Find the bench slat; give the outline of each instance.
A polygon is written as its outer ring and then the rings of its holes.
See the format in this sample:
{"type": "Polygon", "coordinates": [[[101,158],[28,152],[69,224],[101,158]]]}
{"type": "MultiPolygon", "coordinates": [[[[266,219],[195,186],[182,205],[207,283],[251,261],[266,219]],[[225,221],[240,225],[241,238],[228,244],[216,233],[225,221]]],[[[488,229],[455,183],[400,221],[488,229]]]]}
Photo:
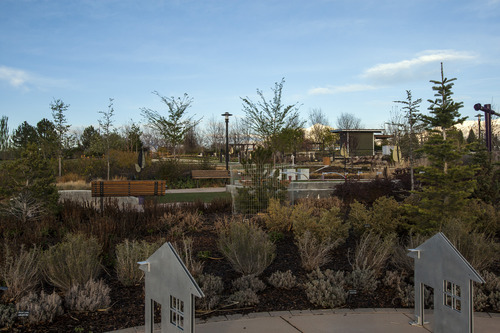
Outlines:
{"type": "Polygon", "coordinates": [[[133,196],[158,196],[165,195],[166,187],[166,181],[160,181],[93,181],[91,184],[91,193],[92,197],[110,197],[133,196]]]}

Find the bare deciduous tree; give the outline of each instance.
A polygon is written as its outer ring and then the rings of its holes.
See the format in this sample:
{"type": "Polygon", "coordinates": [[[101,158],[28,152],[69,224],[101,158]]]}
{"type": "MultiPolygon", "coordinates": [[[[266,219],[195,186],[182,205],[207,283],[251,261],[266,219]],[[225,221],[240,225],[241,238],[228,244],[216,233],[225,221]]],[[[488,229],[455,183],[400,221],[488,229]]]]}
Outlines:
{"type": "Polygon", "coordinates": [[[361,122],[361,119],[357,117],[353,114],[352,113],[342,112],[337,118],[336,123],[336,127],[339,129],[359,129],[364,127],[361,122]]]}

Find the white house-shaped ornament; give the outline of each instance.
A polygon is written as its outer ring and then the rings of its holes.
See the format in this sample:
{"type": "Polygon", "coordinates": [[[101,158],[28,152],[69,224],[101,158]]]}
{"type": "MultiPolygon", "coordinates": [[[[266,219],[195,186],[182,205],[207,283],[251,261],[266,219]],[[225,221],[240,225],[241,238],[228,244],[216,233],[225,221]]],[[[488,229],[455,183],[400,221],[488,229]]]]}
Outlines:
{"type": "Polygon", "coordinates": [[[416,319],[412,325],[424,325],[424,285],[434,288],[434,333],[452,332],[457,333],[474,333],[473,308],[473,282],[484,283],[483,279],[447,238],[444,234],[440,232],[429,239],[415,249],[410,249],[409,256],[415,259],[415,315],[416,319]]]}
{"type": "Polygon", "coordinates": [[[195,297],[204,297],[204,294],[182,261],[171,243],[168,242],[164,244],[145,261],[139,262],[140,266],[139,268],[145,272],[145,333],[153,333],[154,319],[154,302],[161,305],[161,333],[187,332],[191,333],[195,332],[195,297]]]}

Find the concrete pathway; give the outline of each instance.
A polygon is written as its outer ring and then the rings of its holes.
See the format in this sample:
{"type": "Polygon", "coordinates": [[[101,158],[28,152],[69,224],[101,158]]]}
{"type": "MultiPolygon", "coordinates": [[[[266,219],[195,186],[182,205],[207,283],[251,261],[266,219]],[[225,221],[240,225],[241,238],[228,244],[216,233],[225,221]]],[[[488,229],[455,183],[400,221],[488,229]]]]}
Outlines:
{"type": "MultiPolygon", "coordinates": [[[[247,315],[235,315],[212,317],[205,320],[197,320],[196,333],[263,333],[267,332],[278,333],[410,333],[425,333],[432,332],[431,326],[422,327],[409,325],[409,322],[413,320],[413,309],[335,309],[331,310],[312,310],[251,313],[247,315]]],[[[500,333],[500,313],[475,313],[475,333],[500,333]]],[[[144,333],[144,326],[115,331],[112,333],[144,333]]],[[[158,323],[155,327],[155,333],[160,332],[160,327],[158,323]]]]}

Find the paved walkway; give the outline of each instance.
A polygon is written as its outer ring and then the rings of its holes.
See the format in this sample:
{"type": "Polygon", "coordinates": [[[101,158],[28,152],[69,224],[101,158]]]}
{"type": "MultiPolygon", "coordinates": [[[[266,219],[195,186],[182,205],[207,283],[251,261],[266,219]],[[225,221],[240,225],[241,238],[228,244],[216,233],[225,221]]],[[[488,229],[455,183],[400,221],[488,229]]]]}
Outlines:
{"type": "MultiPolygon", "coordinates": [[[[312,310],[251,313],[247,315],[236,315],[212,317],[205,320],[197,320],[196,333],[264,333],[268,332],[277,333],[410,333],[425,333],[432,332],[432,323],[424,327],[412,326],[408,323],[413,320],[413,309],[336,309],[332,310],[312,310]]],[[[500,313],[475,313],[475,333],[500,333],[500,313]]],[[[144,332],[144,326],[115,331],[112,333],[135,333],[144,332]]],[[[160,332],[160,327],[158,323],[155,327],[155,333],[160,332]]],[[[432,322],[430,315],[428,319],[432,322]]]]}

